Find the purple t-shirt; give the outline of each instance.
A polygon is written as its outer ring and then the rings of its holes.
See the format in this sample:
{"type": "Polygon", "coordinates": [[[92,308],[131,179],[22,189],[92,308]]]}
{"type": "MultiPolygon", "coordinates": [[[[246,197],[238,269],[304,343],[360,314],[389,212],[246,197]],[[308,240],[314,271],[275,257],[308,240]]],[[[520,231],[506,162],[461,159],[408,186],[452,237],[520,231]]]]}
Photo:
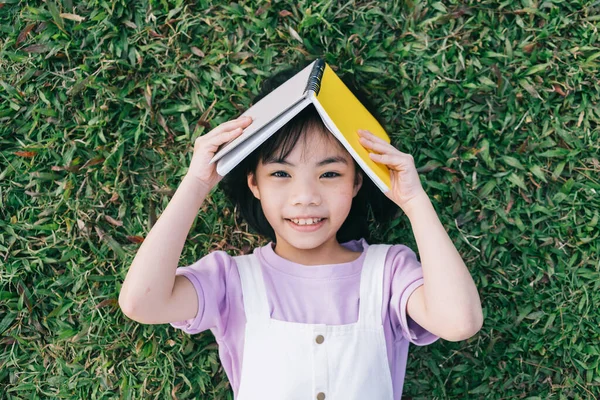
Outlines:
{"type": "MultiPolygon", "coordinates": [[[[366,240],[362,239],[341,244],[346,248],[362,253],[358,259],[346,263],[312,266],[301,265],[282,258],[273,251],[272,243],[254,250],[261,266],[272,319],[301,323],[338,325],[355,323],[358,319],[360,280],[362,267],[368,246],[366,240]]],[[[219,346],[220,358],[236,397],[240,383],[246,322],[240,279],[233,257],[222,251],[214,251],[190,266],[177,268],[175,274],[187,277],[197,290],[199,308],[196,318],[170,324],[191,335],[210,329],[214,335],[219,346]]],[[[388,359],[393,385],[394,399],[401,399],[408,352],[409,342],[421,346],[437,341],[438,337],[427,331],[407,316],[406,307],[408,299],[414,290],[423,284],[423,276],[421,266],[414,252],[404,245],[394,245],[388,250],[384,270],[383,305],[382,314],[388,359]]]]}

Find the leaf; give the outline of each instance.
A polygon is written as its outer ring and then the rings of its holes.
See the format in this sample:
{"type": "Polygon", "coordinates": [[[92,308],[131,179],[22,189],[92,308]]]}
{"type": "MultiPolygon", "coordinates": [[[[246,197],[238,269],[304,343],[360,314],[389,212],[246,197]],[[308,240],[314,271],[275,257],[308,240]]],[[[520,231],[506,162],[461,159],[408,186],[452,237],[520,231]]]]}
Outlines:
{"type": "Polygon", "coordinates": [[[521,79],[520,81],[519,79],[519,84],[531,95],[539,99],[542,99],[538,92],[536,90],[527,80],[523,79],[521,79]]]}
{"type": "Polygon", "coordinates": [[[590,367],[584,362],[580,360],[574,358],[573,361],[577,363],[578,365],[584,369],[590,369],[590,367]]]}
{"type": "Polygon", "coordinates": [[[523,190],[527,190],[527,187],[525,186],[523,178],[522,178],[514,173],[513,172],[510,176],[509,174],[508,180],[515,185],[523,189],[523,190]]]}
{"type": "Polygon", "coordinates": [[[538,154],[538,156],[545,157],[553,158],[554,157],[563,157],[569,154],[569,150],[561,148],[557,148],[552,150],[548,150],[538,154]]]}
{"type": "Polygon", "coordinates": [[[112,225],[118,227],[123,226],[123,222],[115,219],[107,215],[105,215],[105,220],[111,224],[112,225]]]}
{"type": "Polygon", "coordinates": [[[432,4],[431,3],[431,7],[445,14],[448,12],[446,8],[442,2],[436,2],[432,4]]]}
{"type": "Polygon", "coordinates": [[[59,331],[57,338],[61,340],[69,338],[75,336],[78,332],[77,330],[69,328],[65,329],[63,329],[59,331]]]}
{"type": "Polygon", "coordinates": [[[96,232],[101,240],[105,242],[117,255],[121,259],[125,259],[126,255],[120,244],[108,234],[103,231],[102,229],[97,226],[94,226],[96,232]]]}
{"type": "Polygon", "coordinates": [[[552,179],[555,180],[561,175],[564,168],[566,164],[566,162],[562,161],[564,162],[561,162],[557,165],[552,174],[552,179]]]}
{"type": "Polygon", "coordinates": [[[502,156],[502,160],[508,165],[518,169],[523,170],[525,169],[521,162],[515,158],[510,156],[502,156]]]}
{"type": "Polygon", "coordinates": [[[198,77],[192,72],[184,68],[183,69],[184,75],[195,81],[199,81],[198,77]]]}
{"type": "Polygon", "coordinates": [[[547,182],[544,172],[541,170],[540,166],[536,165],[532,165],[534,166],[530,166],[529,169],[536,177],[540,179],[544,182],[547,182]]]}
{"type": "Polygon", "coordinates": [[[198,48],[194,46],[193,46],[190,48],[193,54],[197,56],[202,58],[205,57],[205,54],[198,48]]]}
{"type": "Polygon", "coordinates": [[[59,13],[60,17],[66,19],[74,21],[81,22],[85,20],[85,17],[82,17],[78,15],[70,13],[59,13]]]}
{"type": "Polygon", "coordinates": [[[496,186],[496,182],[495,180],[491,180],[487,182],[486,182],[484,186],[480,189],[479,194],[480,197],[483,198],[487,197],[493,190],[496,186]]]}
{"type": "Polygon", "coordinates": [[[35,30],[35,33],[39,33],[45,30],[48,24],[46,22],[43,22],[39,23],[35,30]]]}
{"type": "Polygon", "coordinates": [[[21,31],[15,43],[15,47],[16,47],[25,40],[30,31],[35,27],[35,24],[29,24],[21,31]]]}
{"type": "Polygon", "coordinates": [[[118,303],[117,299],[113,298],[109,298],[102,301],[95,306],[95,309],[99,309],[108,306],[117,306],[118,304],[118,303]]]}
{"type": "Polygon", "coordinates": [[[489,383],[486,382],[482,384],[469,392],[469,394],[479,394],[488,393],[490,392],[489,383]]]}
{"type": "Polygon", "coordinates": [[[9,84],[1,80],[0,81],[0,86],[2,86],[6,92],[10,94],[12,96],[22,99],[22,96],[20,92],[12,86],[9,84]]]}
{"type": "Polygon", "coordinates": [[[18,151],[13,153],[16,155],[22,157],[29,158],[33,158],[36,154],[35,152],[29,151],[18,151]]]}
{"type": "Polygon", "coordinates": [[[498,86],[496,85],[498,84],[487,77],[483,76],[481,76],[477,79],[485,86],[494,87],[498,86]]]}
{"type": "Polygon", "coordinates": [[[299,34],[298,34],[296,30],[295,30],[290,26],[288,26],[288,30],[291,36],[299,42],[303,44],[303,41],[299,34]]]}
{"type": "Polygon", "coordinates": [[[543,64],[539,64],[534,66],[527,70],[527,71],[525,74],[526,76],[538,73],[538,72],[543,71],[549,66],[550,66],[550,63],[545,63],[543,64]]]}
{"type": "Polygon", "coordinates": [[[229,66],[230,70],[236,74],[244,76],[247,76],[247,74],[244,69],[243,69],[237,65],[232,63],[230,63],[229,66]]]}
{"type": "Polygon", "coordinates": [[[81,169],[93,166],[101,163],[105,161],[105,158],[103,157],[96,157],[87,161],[82,165],[80,169],[81,169]]]}
{"type": "Polygon", "coordinates": [[[557,85],[558,84],[553,84],[554,91],[560,95],[564,97],[568,94],[566,93],[562,90],[561,86],[557,85]]]}
{"type": "Polygon", "coordinates": [[[179,13],[184,8],[180,7],[176,7],[169,11],[168,15],[167,16],[166,20],[169,21],[179,13]]]}
{"type": "Polygon", "coordinates": [[[28,53],[44,53],[49,51],[49,47],[43,44],[36,44],[25,47],[21,50],[28,53]]]}
{"type": "Polygon", "coordinates": [[[588,63],[600,57],[600,52],[597,52],[593,54],[585,60],[585,63],[588,63]]]}
{"type": "Polygon", "coordinates": [[[164,38],[164,35],[159,34],[153,30],[149,30],[149,34],[154,38],[164,38]]]}
{"type": "Polygon", "coordinates": [[[440,70],[438,66],[430,62],[429,62],[425,64],[425,68],[426,67],[432,72],[439,75],[441,71],[440,70]]]}
{"type": "Polygon", "coordinates": [[[92,79],[94,75],[90,75],[85,78],[79,81],[69,89],[67,91],[67,95],[74,96],[76,95],[84,89],[92,79]]]}
{"type": "Polygon", "coordinates": [[[17,316],[16,314],[12,314],[8,313],[4,317],[0,323],[0,334],[1,334],[8,329],[17,316]]]}
{"type": "Polygon", "coordinates": [[[53,0],[48,0],[47,3],[50,12],[55,23],[60,30],[66,33],[64,26],[63,20],[60,16],[60,13],[57,6],[54,2],[53,0]]]}
{"type": "Polygon", "coordinates": [[[126,237],[130,242],[138,244],[138,243],[142,243],[144,241],[144,237],[140,236],[126,236],[126,237]]]}
{"type": "Polygon", "coordinates": [[[152,109],[152,91],[149,84],[147,84],[144,92],[144,96],[149,109],[152,109]]]}
{"type": "Polygon", "coordinates": [[[523,51],[528,54],[530,54],[537,45],[536,43],[530,43],[528,44],[523,46],[523,51]]]}
{"type": "Polygon", "coordinates": [[[171,133],[170,129],[168,127],[164,118],[161,113],[158,113],[157,117],[159,125],[164,129],[166,133],[170,135],[171,133]]]}

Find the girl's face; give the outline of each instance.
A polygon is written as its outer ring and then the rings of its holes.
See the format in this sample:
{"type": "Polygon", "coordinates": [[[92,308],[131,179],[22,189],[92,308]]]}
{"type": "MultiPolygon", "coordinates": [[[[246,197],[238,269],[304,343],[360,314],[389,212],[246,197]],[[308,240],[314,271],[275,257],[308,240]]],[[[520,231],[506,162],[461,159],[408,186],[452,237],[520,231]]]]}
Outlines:
{"type": "Polygon", "coordinates": [[[248,185],[255,197],[260,200],[262,209],[276,236],[277,253],[281,255],[290,254],[294,258],[302,254],[304,250],[320,250],[326,255],[328,251],[339,250],[336,234],[348,215],[353,199],[362,185],[362,173],[355,182],[356,171],[352,157],[330,133],[326,136],[319,132],[309,131],[300,139],[286,159],[268,163],[259,162],[255,175],[248,175],[248,185]]]}

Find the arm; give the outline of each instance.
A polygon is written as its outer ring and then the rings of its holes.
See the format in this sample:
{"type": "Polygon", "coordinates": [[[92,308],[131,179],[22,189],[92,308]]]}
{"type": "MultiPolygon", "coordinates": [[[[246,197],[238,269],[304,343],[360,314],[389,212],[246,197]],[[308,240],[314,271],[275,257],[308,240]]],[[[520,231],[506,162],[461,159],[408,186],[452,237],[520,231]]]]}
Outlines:
{"type": "Polygon", "coordinates": [[[359,131],[360,141],[367,149],[371,149],[370,157],[376,162],[389,166],[391,181],[391,189],[385,194],[403,210],[410,220],[421,258],[424,284],[413,292],[407,303],[407,313],[419,325],[438,336],[451,341],[463,340],[475,334],[482,327],[483,319],[480,299],[473,281],[462,259],[442,225],[427,195],[423,189],[411,155],[400,152],[388,143],[367,131],[359,131]]]}
{"type": "Polygon", "coordinates": [[[408,300],[407,311],[413,320],[429,331],[447,340],[454,341],[463,340],[472,336],[482,327],[483,319],[480,298],[472,278],[462,259],[441,223],[427,195],[423,191],[422,196],[413,198],[404,208],[410,221],[419,251],[423,272],[424,285],[415,290],[408,300]]]}
{"type": "Polygon", "coordinates": [[[210,191],[222,178],[217,174],[215,164],[208,164],[220,145],[236,138],[251,123],[251,119],[238,118],[220,125],[207,134],[196,139],[194,146],[194,153],[190,167],[171,201],[145,239],[131,265],[119,294],[119,305],[127,316],[139,322],[153,324],[183,321],[195,317],[199,307],[197,294],[191,282],[183,276],[176,276],[176,269],[187,235],[203,201],[210,191]]]}
{"type": "Polygon", "coordinates": [[[141,245],[131,265],[119,294],[119,305],[128,317],[142,323],[162,323],[185,320],[195,317],[198,307],[198,301],[195,290],[186,277],[176,277],[175,272],[187,235],[201,205],[209,191],[193,177],[186,175],[170,202],[141,245]],[[180,307],[172,307],[172,300],[183,305],[180,307]],[[182,289],[174,291],[176,283],[182,289]],[[174,292],[178,297],[172,299],[174,292]]]}

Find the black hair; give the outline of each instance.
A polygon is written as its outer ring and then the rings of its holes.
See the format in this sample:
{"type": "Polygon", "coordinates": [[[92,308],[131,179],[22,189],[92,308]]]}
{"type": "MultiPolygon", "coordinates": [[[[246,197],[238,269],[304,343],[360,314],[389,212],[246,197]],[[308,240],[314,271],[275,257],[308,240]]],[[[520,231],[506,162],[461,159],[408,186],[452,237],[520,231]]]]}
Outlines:
{"type": "MultiPolygon", "coordinates": [[[[260,200],[256,199],[247,184],[247,175],[255,173],[259,162],[263,161],[285,159],[306,132],[316,130],[326,135],[332,135],[327,129],[315,107],[311,105],[300,112],[226,175],[221,182],[221,188],[230,202],[246,221],[252,230],[272,241],[276,241],[275,233],[262,211],[260,200]]],[[[362,185],[352,202],[348,216],[336,234],[336,239],[341,243],[362,238],[370,242],[369,222],[371,221],[384,225],[390,222],[398,210],[398,206],[381,192],[369,177],[365,175],[354,160],[356,175],[355,184],[358,180],[358,174],[363,174],[362,185]]],[[[257,96],[252,101],[253,105],[309,64],[284,70],[264,81],[257,96]]],[[[368,99],[367,95],[355,85],[354,80],[348,76],[340,76],[343,82],[383,127],[383,122],[376,109],[368,99]]]]}

